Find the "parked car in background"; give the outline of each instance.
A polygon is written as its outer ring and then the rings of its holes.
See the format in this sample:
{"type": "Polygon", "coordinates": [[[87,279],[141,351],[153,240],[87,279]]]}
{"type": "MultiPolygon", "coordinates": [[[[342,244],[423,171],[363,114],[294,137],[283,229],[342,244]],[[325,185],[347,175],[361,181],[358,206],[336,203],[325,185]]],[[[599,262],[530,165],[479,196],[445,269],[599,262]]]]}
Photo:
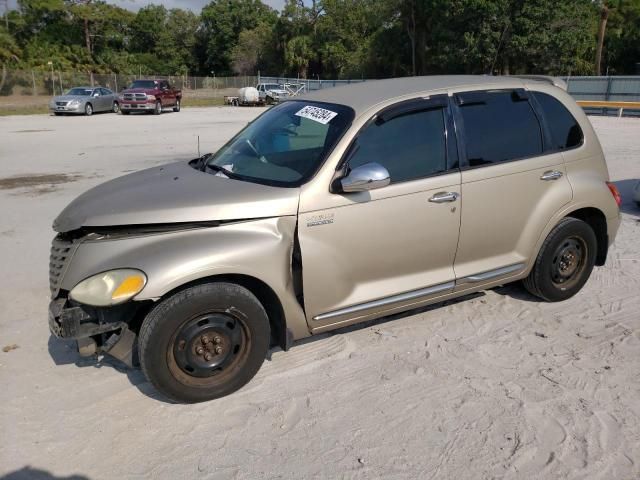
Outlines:
{"type": "Polygon", "coordinates": [[[278,84],[261,83],[256,86],[258,91],[260,102],[266,104],[270,104],[277,103],[282,100],[289,96],[289,92],[282,86],[278,84]]]}
{"type": "Polygon", "coordinates": [[[564,301],[580,291],[596,265],[603,265],[620,223],[620,195],[609,179],[604,154],[588,118],[567,92],[546,81],[484,76],[433,76],[385,80],[324,90],[289,99],[265,111],[215,153],[138,172],[107,182],[77,197],[53,223],[56,234],[50,256],[50,329],[55,336],[77,339],[81,354],[107,353],[130,364],[137,351],[144,374],[161,393],[176,401],[198,402],[226,395],[242,387],[255,375],[272,345],[287,350],[294,340],[521,280],[528,291],[545,302],[564,301]]]}
{"type": "Polygon", "coordinates": [[[83,114],[89,116],[96,112],[100,112],[111,111],[115,113],[119,112],[119,103],[116,94],[112,91],[103,87],[88,87],[76,87],[72,88],[64,95],[53,97],[49,104],[49,110],[56,115],[73,114],[83,114]]]}
{"type": "Polygon", "coordinates": [[[640,181],[635,185],[633,195],[633,199],[637,206],[640,207],[640,181]]]}
{"type": "Polygon", "coordinates": [[[121,92],[119,98],[121,114],[126,115],[133,111],[140,111],[151,112],[157,115],[161,114],[164,108],[172,108],[174,112],[179,112],[181,107],[182,94],[181,90],[174,88],[166,80],[136,80],[126,89],[121,92]]]}

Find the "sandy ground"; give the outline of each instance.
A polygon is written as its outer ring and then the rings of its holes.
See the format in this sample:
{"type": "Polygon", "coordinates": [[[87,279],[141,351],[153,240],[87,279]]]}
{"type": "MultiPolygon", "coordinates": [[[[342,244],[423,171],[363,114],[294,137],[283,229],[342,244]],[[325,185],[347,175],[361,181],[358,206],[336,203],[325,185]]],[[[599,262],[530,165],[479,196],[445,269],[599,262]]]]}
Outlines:
{"type": "Polygon", "coordinates": [[[50,338],[47,326],[48,283],[47,274],[52,219],[74,196],[104,180],[167,161],[195,157],[199,134],[202,152],[212,151],[258,113],[259,109],[212,108],[155,116],[96,115],[91,118],[62,118],[39,116],[0,118],[0,347],[10,350],[0,354],[0,474],[9,479],[36,478],[114,479],[125,478],[207,479],[312,478],[459,479],[518,478],[629,479],[640,477],[640,211],[627,200],[633,181],[640,178],[640,119],[591,118],[606,151],[612,177],[625,194],[623,226],[605,267],[597,269],[581,294],[561,304],[540,303],[517,286],[508,286],[385,321],[375,322],[297,344],[289,353],[275,352],[252,382],[232,396],[204,404],[187,406],[170,404],[158,397],[139,371],[125,371],[110,364],[80,361],[71,344],[50,338]]]}

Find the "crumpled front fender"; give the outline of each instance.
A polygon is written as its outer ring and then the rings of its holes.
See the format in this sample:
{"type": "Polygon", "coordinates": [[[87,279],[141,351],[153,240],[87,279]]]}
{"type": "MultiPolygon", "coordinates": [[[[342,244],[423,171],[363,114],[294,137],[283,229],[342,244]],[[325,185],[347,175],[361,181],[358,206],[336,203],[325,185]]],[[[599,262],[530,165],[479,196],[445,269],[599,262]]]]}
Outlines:
{"type": "Polygon", "coordinates": [[[141,270],[148,276],[148,282],[144,289],[133,300],[157,300],[184,284],[211,276],[233,274],[250,276],[267,284],[277,295],[283,307],[288,328],[296,339],[309,335],[304,313],[295,296],[292,277],[292,258],[296,221],[295,215],[225,224],[209,228],[199,228],[163,233],[128,236],[120,232],[116,237],[85,241],[79,245],[64,276],[61,288],[70,290],[81,281],[90,276],[105,271],[120,268],[133,268],[141,270]]]}

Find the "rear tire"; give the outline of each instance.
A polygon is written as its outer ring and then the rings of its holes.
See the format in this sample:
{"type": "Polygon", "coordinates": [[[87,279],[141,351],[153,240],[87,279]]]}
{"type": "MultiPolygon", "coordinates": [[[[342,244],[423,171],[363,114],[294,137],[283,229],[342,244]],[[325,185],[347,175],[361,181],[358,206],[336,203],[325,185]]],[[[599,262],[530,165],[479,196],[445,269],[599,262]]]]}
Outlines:
{"type": "Polygon", "coordinates": [[[113,113],[117,113],[116,114],[120,111],[119,103],[118,102],[114,102],[112,108],[113,113]]]}
{"type": "Polygon", "coordinates": [[[64,114],[60,112],[54,112],[54,115],[57,116],[61,116],[64,114]]]}
{"type": "Polygon", "coordinates": [[[532,270],[528,277],[523,280],[524,286],[531,294],[550,302],[566,300],[579,292],[589,278],[595,263],[597,248],[597,240],[592,228],[585,222],[575,218],[568,217],[563,219],[554,227],[545,240],[539,252],[532,270]]]}
{"type": "Polygon", "coordinates": [[[153,109],[153,114],[156,115],[160,115],[162,112],[162,105],[160,101],[156,101],[154,111],[153,109]]]}
{"type": "Polygon", "coordinates": [[[181,99],[178,98],[176,101],[176,105],[173,107],[173,111],[176,112],[180,112],[181,108],[181,99]]]}
{"type": "Polygon", "coordinates": [[[143,321],[138,342],[141,366],[145,375],[158,391],[170,399],[179,402],[192,403],[210,400],[230,394],[245,385],[257,373],[267,354],[270,341],[270,327],[267,314],[258,299],[246,288],[232,283],[208,283],[187,288],[174,294],[158,303],[143,321]]]}

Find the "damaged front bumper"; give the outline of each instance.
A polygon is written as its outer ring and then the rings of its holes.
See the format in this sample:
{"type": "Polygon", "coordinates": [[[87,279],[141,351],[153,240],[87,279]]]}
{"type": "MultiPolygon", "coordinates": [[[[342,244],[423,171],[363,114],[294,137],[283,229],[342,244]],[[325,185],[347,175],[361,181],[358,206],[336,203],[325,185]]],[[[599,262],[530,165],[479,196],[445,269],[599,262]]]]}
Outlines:
{"type": "Polygon", "coordinates": [[[129,366],[133,366],[134,362],[133,353],[137,335],[129,329],[129,324],[120,318],[131,318],[133,309],[126,305],[121,309],[98,310],[75,304],[64,298],[60,298],[50,301],[48,319],[50,332],[57,338],[77,340],[78,346],[78,351],[83,356],[106,353],[120,360],[129,366]]]}
{"type": "Polygon", "coordinates": [[[86,338],[128,327],[126,323],[122,321],[117,321],[101,323],[98,318],[94,317],[81,306],[73,306],[69,305],[67,299],[58,299],[50,302],[49,309],[49,327],[52,334],[58,338],[71,339],[79,339],[86,338]]]}

